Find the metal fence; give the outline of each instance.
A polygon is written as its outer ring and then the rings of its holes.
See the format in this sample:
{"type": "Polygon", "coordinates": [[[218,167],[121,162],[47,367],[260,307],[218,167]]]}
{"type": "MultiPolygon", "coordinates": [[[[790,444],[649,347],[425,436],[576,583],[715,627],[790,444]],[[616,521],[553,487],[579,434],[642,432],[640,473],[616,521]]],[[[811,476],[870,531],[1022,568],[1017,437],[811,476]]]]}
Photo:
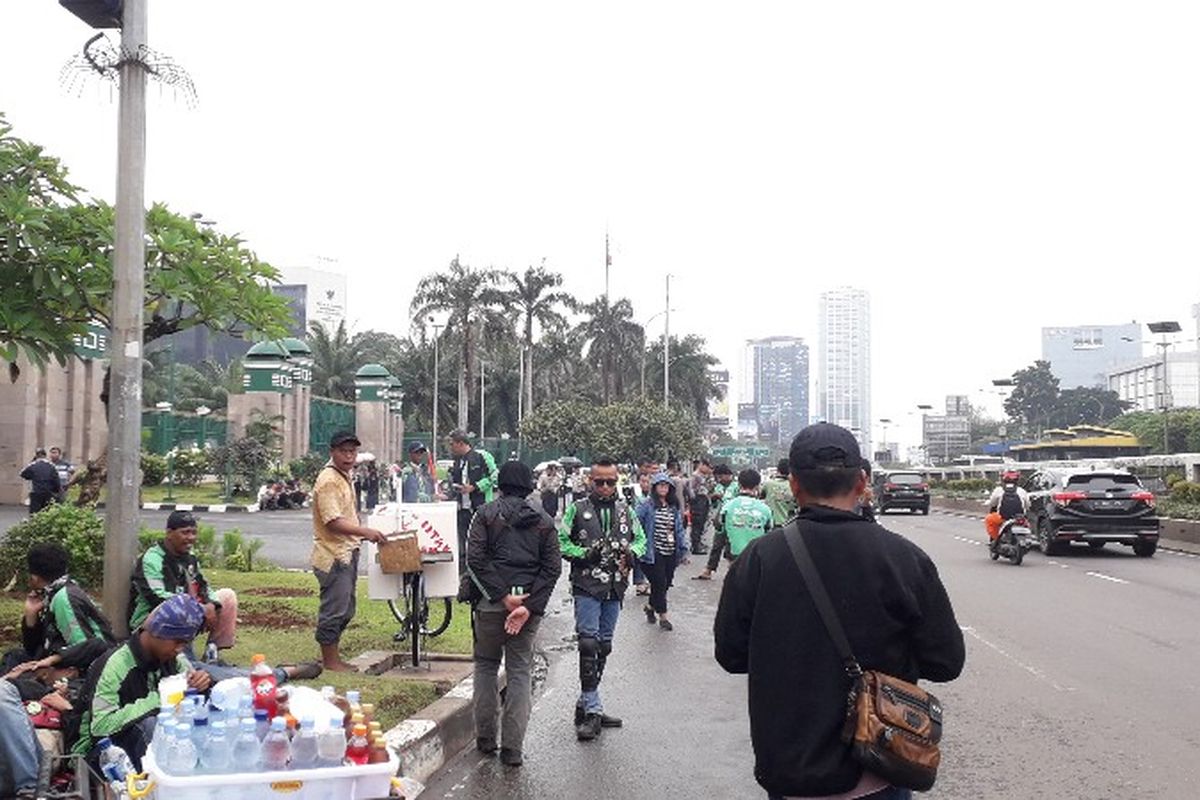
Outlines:
{"type": "Polygon", "coordinates": [[[330,439],[334,433],[343,430],[354,431],[356,422],[355,405],[350,402],[315,396],[311,398],[309,434],[309,451],[326,452],[330,439]]]}
{"type": "Polygon", "coordinates": [[[185,412],[154,410],[144,410],[142,414],[143,449],[161,456],[175,448],[210,448],[224,445],[227,435],[227,421],[223,418],[215,418],[210,415],[201,416],[185,412]]]}
{"type": "MultiPolygon", "coordinates": [[[[475,446],[492,454],[498,464],[514,458],[534,467],[541,462],[555,460],[568,455],[576,457],[586,464],[590,464],[592,455],[586,450],[568,453],[558,448],[533,448],[525,446],[519,437],[486,437],[476,442],[475,446]]],[[[414,442],[419,442],[429,447],[432,440],[432,434],[427,432],[413,432],[405,431],[403,450],[406,454],[409,445],[414,442]]],[[[443,436],[438,445],[438,455],[441,460],[450,458],[449,449],[443,436]]]]}

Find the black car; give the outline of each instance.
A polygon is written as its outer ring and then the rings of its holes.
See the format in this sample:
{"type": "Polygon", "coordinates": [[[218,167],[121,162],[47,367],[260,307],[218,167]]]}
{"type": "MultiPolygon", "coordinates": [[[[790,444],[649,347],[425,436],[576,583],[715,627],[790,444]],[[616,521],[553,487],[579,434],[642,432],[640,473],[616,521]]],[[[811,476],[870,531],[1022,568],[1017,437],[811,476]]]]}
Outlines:
{"type": "Polygon", "coordinates": [[[1123,470],[1058,470],[1046,469],[1032,474],[1028,480],[1030,504],[1029,517],[1034,539],[1045,554],[1056,555],[1074,542],[1085,542],[1095,550],[1112,541],[1131,547],[1138,556],[1149,557],[1157,550],[1159,526],[1154,494],[1143,486],[1137,477],[1123,470]]]}
{"type": "Polygon", "coordinates": [[[896,471],[876,473],[874,480],[875,503],[879,513],[885,513],[891,509],[906,509],[928,515],[930,506],[930,495],[928,483],[920,473],[896,471]]]}

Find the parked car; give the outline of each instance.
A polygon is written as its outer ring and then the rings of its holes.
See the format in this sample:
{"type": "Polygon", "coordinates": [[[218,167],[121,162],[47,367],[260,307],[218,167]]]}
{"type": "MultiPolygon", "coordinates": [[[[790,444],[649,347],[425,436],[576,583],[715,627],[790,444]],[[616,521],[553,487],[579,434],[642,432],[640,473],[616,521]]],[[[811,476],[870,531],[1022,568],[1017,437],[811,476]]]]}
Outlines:
{"type": "Polygon", "coordinates": [[[878,513],[882,514],[891,509],[902,508],[928,515],[930,506],[930,495],[928,483],[919,472],[892,471],[890,472],[875,472],[873,480],[873,490],[878,513]]]}
{"type": "Polygon", "coordinates": [[[1057,555],[1073,542],[1085,542],[1094,549],[1101,549],[1110,541],[1132,547],[1137,556],[1148,557],[1156,552],[1159,536],[1159,523],[1154,494],[1142,485],[1136,476],[1123,470],[1061,470],[1045,469],[1032,474],[1026,483],[1030,498],[1030,522],[1035,540],[1045,555],[1057,555]]]}

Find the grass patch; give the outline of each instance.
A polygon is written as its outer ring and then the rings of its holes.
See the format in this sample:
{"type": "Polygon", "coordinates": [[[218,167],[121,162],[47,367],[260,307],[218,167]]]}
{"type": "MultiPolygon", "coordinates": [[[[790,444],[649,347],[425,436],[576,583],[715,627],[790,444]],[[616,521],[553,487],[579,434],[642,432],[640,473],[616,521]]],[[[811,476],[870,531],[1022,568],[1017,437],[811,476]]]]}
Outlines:
{"type": "MultiPolygon", "coordinates": [[[[316,580],[310,573],[294,572],[247,573],[225,570],[205,570],[211,586],[233,588],[239,595],[238,645],[223,655],[227,662],[248,667],[252,654],[263,653],[272,666],[316,659],[319,651],[313,636],[319,603],[316,580]]],[[[330,684],[340,692],[359,688],[365,701],[377,705],[377,716],[386,730],[437,698],[431,683],[382,676],[324,673],[318,680],[301,682],[315,688],[330,684]]],[[[368,600],[365,577],[358,582],[357,615],[341,640],[343,656],[349,658],[368,650],[400,651],[405,647],[392,641],[398,625],[385,602],[368,600]]],[[[428,640],[429,648],[438,652],[466,654],[471,652],[470,606],[455,603],[450,629],[442,636],[428,640]]],[[[0,594],[0,650],[21,645],[19,624],[23,603],[22,594],[0,594]]]]}
{"type": "MultiPolygon", "coordinates": [[[[193,486],[184,486],[176,485],[172,493],[169,485],[165,484],[143,487],[142,492],[142,501],[146,503],[156,503],[171,502],[189,504],[221,504],[225,503],[223,484],[206,483],[193,486]],[[168,494],[173,494],[174,501],[167,499],[168,494]]],[[[239,505],[253,503],[257,498],[242,494],[236,494],[232,502],[239,505]]]]}

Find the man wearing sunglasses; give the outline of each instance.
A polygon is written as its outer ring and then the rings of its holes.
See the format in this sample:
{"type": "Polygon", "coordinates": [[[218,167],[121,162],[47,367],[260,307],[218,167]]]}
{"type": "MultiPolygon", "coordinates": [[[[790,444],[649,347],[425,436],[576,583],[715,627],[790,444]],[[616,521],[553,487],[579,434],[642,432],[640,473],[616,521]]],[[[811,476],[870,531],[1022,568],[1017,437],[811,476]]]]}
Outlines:
{"type": "Polygon", "coordinates": [[[617,491],[618,468],[610,458],[598,458],[593,464],[590,474],[591,494],[567,506],[559,531],[560,549],[571,566],[570,576],[579,649],[581,693],[576,705],[575,720],[577,739],[594,740],[604,727],[621,727],[621,720],[604,714],[598,688],[612,645],[612,640],[632,565],[645,552],[646,538],[633,510],[617,491]]]}

